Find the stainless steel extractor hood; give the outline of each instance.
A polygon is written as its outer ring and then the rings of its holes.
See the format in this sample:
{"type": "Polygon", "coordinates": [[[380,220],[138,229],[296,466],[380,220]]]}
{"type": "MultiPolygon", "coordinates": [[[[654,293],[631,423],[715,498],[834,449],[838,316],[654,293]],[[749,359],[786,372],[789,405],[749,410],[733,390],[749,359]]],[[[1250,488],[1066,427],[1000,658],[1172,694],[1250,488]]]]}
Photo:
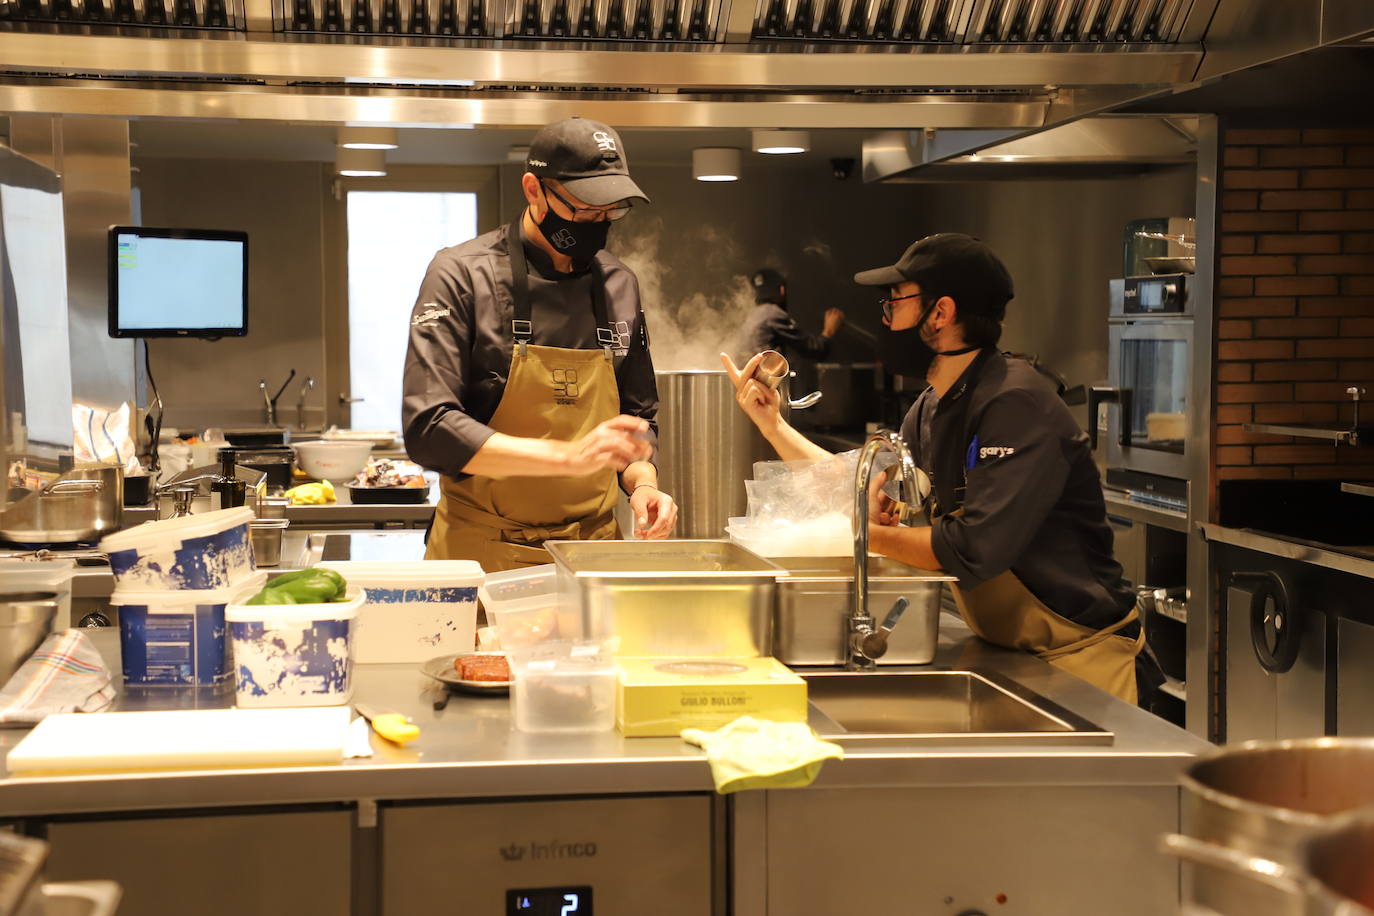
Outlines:
{"type": "MultiPolygon", "coordinates": [[[[0,0],[0,110],[136,117],[260,118],[295,121],[438,126],[457,124],[529,126],[574,113],[638,127],[745,126],[751,127],[954,128],[1033,131],[1170,91],[1197,79],[1214,42],[1241,66],[1275,52],[1267,19],[1247,12],[1248,0],[0,0]]],[[[1342,34],[1362,20],[1353,0],[1284,0],[1308,18],[1342,14],[1342,34]]],[[[1300,29],[1298,43],[1320,43],[1325,32],[1300,29]]]]}
{"type": "Polygon", "coordinates": [[[1197,118],[1182,116],[1107,116],[1085,118],[1024,136],[1010,131],[995,132],[967,130],[888,131],[866,139],[863,150],[863,180],[899,182],[1007,179],[1048,177],[1070,169],[1076,176],[1192,161],[1196,153],[1197,118]]]}

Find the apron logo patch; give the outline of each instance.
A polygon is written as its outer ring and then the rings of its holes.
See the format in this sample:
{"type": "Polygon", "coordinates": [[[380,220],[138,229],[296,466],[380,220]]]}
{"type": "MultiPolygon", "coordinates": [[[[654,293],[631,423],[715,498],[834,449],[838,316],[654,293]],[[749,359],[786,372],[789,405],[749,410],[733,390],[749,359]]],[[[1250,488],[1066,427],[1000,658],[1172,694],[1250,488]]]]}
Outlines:
{"type": "Polygon", "coordinates": [[[575,245],[576,241],[571,232],[567,229],[561,229],[553,234],[548,238],[558,249],[564,250],[575,245]]]}
{"type": "Polygon", "coordinates": [[[447,316],[451,314],[451,309],[438,307],[436,303],[428,302],[423,304],[424,311],[412,318],[412,326],[428,325],[436,323],[439,318],[447,316]]]}
{"type": "Polygon", "coordinates": [[[555,369],[551,371],[555,403],[562,405],[575,405],[579,395],[578,373],[576,369],[555,369]]]}
{"type": "Polygon", "coordinates": [[[989,458],[998,458],[1011,456],[1016,452],[1014,447],[987,446],[980,447],[978,452],[980,460],[985,460],[989,458]]]}

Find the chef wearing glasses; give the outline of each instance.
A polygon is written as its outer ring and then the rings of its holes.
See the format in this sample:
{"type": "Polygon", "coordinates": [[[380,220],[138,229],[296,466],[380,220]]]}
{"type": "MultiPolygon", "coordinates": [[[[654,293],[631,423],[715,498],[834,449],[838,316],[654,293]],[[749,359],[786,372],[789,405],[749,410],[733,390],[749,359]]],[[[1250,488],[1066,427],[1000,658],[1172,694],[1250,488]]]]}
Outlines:
{"type": "MultiPolygon", "coordinates": [[[[1006,306],[1014,294],[1010,274],[987,245],[969,236],[946,232],[915,241],[894,265],[857,273],[855,282],[888,290],[881,302],[887,332],[880,336],[880,358],[888,371],[930,383],[903,421],[901,435],[933,487],[927,506],[930,526],[898,527],[890,500],[880,494],[871,508],[870,546],[875,551],[919,568],[942,569],[958,577],[953,593],[963,617],[976,634],[995,645],[1031,653],[1132,703],[1164,679],[1154,662],[1141,654],[1144,638],[1132,591],[1125,587],[1113,551],[1099,475],[1085,436],[1049,381],[1029,363],[998,350],[1006,306]]],[[[727,360],[741,406],[786,461],[827,455],[780,418],[777,394],[751,379],[755,360],[739,371],[727,360]]]]}
{"type": "Polygon", "coordinates": [[[551,539],[609,539],[622,535],[614,516],[618,487],[628,495],[638,537],[667,538],[678,515],[673,498],[657,489],[655,416],[658,400],[636,276],[604,248],[612,225],[630,213],[633,201],[648,199],[630,177],[621,139],[611,127],[594,121],[571,117],[542,128],[531,143],[521,184],[527,206],[514,223],[438,253],[427,270],[413,311],[405,370],[402,419],[407,452],[414,461],[442,473],[442,494],[429,536],[426,559],[475,559],[489,572],[550,562],[542,542],[551,539]]]}

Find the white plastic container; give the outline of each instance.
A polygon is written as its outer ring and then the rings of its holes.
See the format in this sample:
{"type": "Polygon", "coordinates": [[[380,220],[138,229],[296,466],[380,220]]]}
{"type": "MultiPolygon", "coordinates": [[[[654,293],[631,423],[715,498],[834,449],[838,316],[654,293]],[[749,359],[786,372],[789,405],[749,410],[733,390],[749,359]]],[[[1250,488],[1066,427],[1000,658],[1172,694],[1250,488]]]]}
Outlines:
{"type": "MultiPolygon", "coordinates": [[[[126,683],[138,686],[176,687],[191,686],[217,686],[227,683],[231,675],[225,615],[226,606],[242,591],[237,587],[232,589],[135,592],[117,588],[110,598],[110,605],[118,610],[123,671],[126,683]]],[[[265,584],[266,574],[260,573],[241,589],[251,595],[265,584]]]]}
{"type": "Polygon", "coordinates": [[[362,589],[366,600],[360,611],[354,641],[354,658],[357,663],[420,663],[438,655],[470,653],[474,650],[477,596],[484,575],[479,563],[468,561],[371,562],[347,561],[320,564],[341,574],[352,588],[362,589]]]}
{"type": "Polygon", "coordinates": [[[196,514],[187,517],[147,522],[108,536],[101,541],[100,550],[108,555],[117,588],[145,591],[192,589],[199,590],[233,588],[258,575],[249,539],[249,526],[255,516],[249,508],[239,507],[196,514]]]}
{"type": "MultiPolygon", "coordinates": [[[[355,623],[365,599],[362,589],[349,588],[347,602],[291,605],[245,605],[237,602],[226,607],[225,616],[231,642],[237,706],[243,707],[324,706],[348,703],[353,689],[353,659],[355,623]]],[[[235,601],[248,600],[256,590],[239,592],[235,601]]]]}
{"type": "Polygon", "coordinates": [[[298,464],[312,478],[338,483],[352,480],[365,466],[372,449],[372,441],[314,440],[291,444],[298,464]]]}
{"type": "Polygon", "coordinates": [[[606,652],[595,645],[574,647],[570,655],[518,659],[511,657],[512,681],[510,692],[514,727],[520,731],[542,733],[587,733],[609,731],[614,728],[618,675],[618,668],[606,652]]]}
{"type": "Polygon", "coordinates": [[[565,605],[560,593],[556,566],[552,563],[527,568],[488,574],[479,592],[488,622],[496,628],[501,647],[506,650],[520,649],[551,641],[574,639],[581,637],[580,616],[576,608],[565,605]]]}
{"type": "Polygon", "coordinates": [[[72,582],[76,567],[74,560],[52,558],[40,560],[12,559],[0,559],[0,580],[5,591],[18,592],[35,591],[52,592],[58,595],[58,609],[52,624],[52,632],[58,632],[75,624],[71,619],[71,604],[72,582]]]}

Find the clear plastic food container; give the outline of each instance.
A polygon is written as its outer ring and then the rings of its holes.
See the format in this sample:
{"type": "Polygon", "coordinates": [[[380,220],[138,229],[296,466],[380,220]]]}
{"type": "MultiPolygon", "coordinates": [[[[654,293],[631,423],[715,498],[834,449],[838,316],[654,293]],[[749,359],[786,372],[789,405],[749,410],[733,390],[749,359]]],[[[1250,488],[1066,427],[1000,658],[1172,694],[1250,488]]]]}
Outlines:
{"type": "Polygon", "coordinates": [[[511,698],[514,727],[521,731],[549,733],[587,733],[608,731],[614,728],[618,669],[608,652],[598,645],[572,646],[568,654],[534,653],[511,657],[512,679],[511,698]]]}

